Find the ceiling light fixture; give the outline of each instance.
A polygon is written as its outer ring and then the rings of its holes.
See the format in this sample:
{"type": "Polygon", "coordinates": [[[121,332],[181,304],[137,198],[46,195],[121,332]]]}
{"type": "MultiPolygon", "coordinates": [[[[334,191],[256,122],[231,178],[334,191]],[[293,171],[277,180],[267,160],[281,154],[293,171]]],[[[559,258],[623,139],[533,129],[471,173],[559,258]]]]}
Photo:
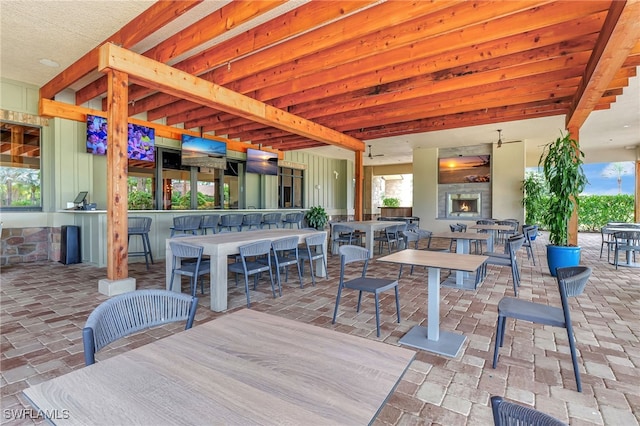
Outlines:
{"type": "Polygon", "coordinates": [[[502,146],[503,142],[501,138],[501,135],[502,129],[498,129],[497,131],[499,134],[499,138],[497,143],[497,147],[500,148],[502,146]]]}
{"type": "Polygon", "coordinates": [[[41,58],[39,61],[40,64],[44,65],[49,67],[56,68],[60,67],[60,64],[53,60],[46,58],[41,58]]]}

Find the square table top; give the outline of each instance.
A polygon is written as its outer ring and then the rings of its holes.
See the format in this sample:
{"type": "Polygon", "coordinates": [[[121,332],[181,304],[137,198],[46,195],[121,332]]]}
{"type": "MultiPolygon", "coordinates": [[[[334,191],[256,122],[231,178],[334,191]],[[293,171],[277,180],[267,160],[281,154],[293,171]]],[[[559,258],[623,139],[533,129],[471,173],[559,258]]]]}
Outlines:
{"type": "Polygon", "coordinates": [[[487,230],[508,231],[512,230],[514,228],[513,227],[509,225],[487,224],[475,224],[468,226],[468,229],[487,230]]]}
{"type": "Polygon", "coordinates": [[[406,264],[429,267],[433,267],[473,272],[477,270],[488,258],[488,256],[443,252],[409,249],[405,249],[377,259],[377,261],[406,264]]]}
{"type": "Polygon", "coordinates": [[[432,233],[431,237],[434,238],[460,239],[477,240],[488,240],[490,237],[490,235],[485,233],[479,233],[457,232],[450,232],[447,231],[443,232],[436,232],[432,233]]]}
{"type": "Polygon", "coordinates": [[[91,425],[108,424],[296,424],[367,424],[372,422],[415,356],[415,351],[247,309],[243,309],[70,373],[30,387],[23,392],[40,411],[66,413],[66,419],[54,419],[57,424],[91,425]]]}

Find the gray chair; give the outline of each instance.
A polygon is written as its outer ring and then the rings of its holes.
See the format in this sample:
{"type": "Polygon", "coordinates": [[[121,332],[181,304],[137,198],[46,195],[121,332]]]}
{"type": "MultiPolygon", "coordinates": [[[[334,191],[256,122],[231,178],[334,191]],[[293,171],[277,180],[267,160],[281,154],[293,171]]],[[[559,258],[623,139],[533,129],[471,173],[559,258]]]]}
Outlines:
{"type": "MultiPolygon", "coordinates": [[[[412,231],[402,231],[399,233],[401,238],[404,239],[404,248],[411,248],[416,250],[420,249],[419,244],[421,240],[427,240],[427,246],[424,250],[430,251],[441,252],[448,252],[449,250],[445,248],[431,248],[431,243],[432,233],[433,232],[417,228],[419,229],[412,231]]],[[[403,265],[401,263],[398,277],[400,278],[402,274],[403,265]]],[[[413,274],[415,265],[411,265],[410,275],[413,274]]]]}
{"type": "Polygon", "coordinates": [[[570,314],[568,298],[581,295],[592,272],[591,268],[583,266],[557,268],[557,281],[562,307],[556,307],[509,297],[503,297],[498,304],[498,316],[493,363],[493,368],[497,367],[499,348],[504,345],[505,323],[507,318],[529,321],[535,323],[565,328],[567,333],[577,387],[578,392],[582,391],[580,375],[570,314]]]}
{"type": "Polygon", "coordinates": [[[407,225],[403,224],[404,225],[395,225],[389,226],[382,230],[379,236],[374,237],[374,241],[377,241],[379,246],[379,254],[383,253],[382,252],[383,245],[387,244],[388,253],[391,254],[393,247],[399,248],[400,242],[403,240],[399,233],[406,229],[407,225]]]}
{"type": "Polygon", "coordinates": [[[262,227],[268,226],[269,229],[271,229],[271,226],[276,226],[274,227],[278,228],[281,221],[281,213],[265,213],[262,217],[262,227]]]}
{"type": "Polygon", "coordinates": [[[220,224],[219,226],[220,232],[225,231],[232,232],[235,230],[239,232],[242,230],[242,226],[244,218],[244,214],[226,214],[221,216],[220,220],[220,224]]]}
{"type": "Polygon", "coordinates": [[[613,228],[606,226],[600,228],[601,237],[600,258],[602,258],[604,246],[608,247],[607,248],[607,261],[610,262],[610,257],[611,253],[614,249],[615,245],[615,241],[613,237],[613,228]]]}
{"type": "Polygon", "coordinates": [[[210,273],[210,260],[202,260],[203,247],[185,242],[179,241],[168,241],[172,252],[172,270],[170,284],[170,290],[173,290],[173,284],[175,275],[186,276],[190,278],[190,294],[195,297],[197,285],[197,279],[200,278],[201,284],[201,291],[204,295],[204,286],[201,276],[210,273]]]}
{"type": "Polygon", "coordinates": [[[515,219],[507,219],[501,220],[496,221],[496,225],[504,225],[512,227],[510,230],[498,230],[498,239],[501,241],[505,241],[508,237],[513,236],[518,234],[519,226],[519,222],[515,219]]]}
{"type": "Polygon", "coordinates": [[[495,426],[510,426],[514,425],[523,426],[567,426],[566,424],[555,418],[547,414],[530,407],[506,401],[501,396],[492,396],[491,401],[494,423],[495,426]]]}
{"type": "Polygon", "coordinates": [[[282,295],[282,291],[281,270],[284,269],[285,273],[285,282],[288,281],[288,266],[296,265],[300,282],[300,288],[303,288],[302,277],[299,261],[298,249],[299,239],[296,235],[292,237],[287,237],[275,240],[271,242],[272,254],[272,260],[275,265],[278,285],[280,295],[282,295]]]}
{"type": "Polygon", "coordinates": [[[156,326],[173,322],[186,321],[185,329],[192,328],[199,298],[166,290],[148,289],[124,293],[113,297],[100,304],[89,316],[83,330],[83,340],[85,364],[90,365],[95,364],[95,353],[116,340],[142,330],[156,326]]]}
{"type": "Polygon", "coordinates": [[[247,300],[247,307],[250,308],[250,295],[248,281],[248,276],[254,275],[254,291],[257,287],[257,282],[260,273],[265,272],[269,273],[273,297],[276,298],[272,269],[271,256],[270,257],[271,247],[271,240],[262,240],[256,242],[244,245],[239,247],[240,255],[237,261],[229,265],[229,271],[236,273],[236,286],[238,283],[238,274],[244,274],[246,296],[247,300]]]}
{"type": "Polygon", "coordinates": [[[366,276],[369,258],[369,250],[358,246],[348,245],[339,247],[341,263],[340,279],[332,323],[335,324],[338,309],[343,289],[352,289],[358,291],[357,313],[359,312],[363,292],[374,293],[377,337],[380,337],[379,294],[390,289],[394,289],[395,293],[397,316],[398,323],[400,323],[400,310],[398,290],[398,280],[369,277],[366,276]],[[345,273],[346,265],[350,264],[356,262],[363,262],[361,276],[349,280],[345,280],[345,273]]]}
{"type": "Polygon", "coordinates": [[[262,213],[251,213],[249,214],[244,214],[243,219],[242,226],[249,230],[253,227],[256,229],[262,229],[262,213]]]}
{"type": "Polygon", "coordinates": [[[523,232],[525,239],[523,245],[526,249],[527,254],[527,258],[532,260],[534,266],[536,265],[535,258],[535,254],[533,250],[533,245],[534,237],[537,232],[537,226],[532,225],[528,226],[523,226],[523,232]]]}
{"type": "Polygon", "coordinates": [[[149,237],[149,233],[152,221],[152,217],[128,217],[128,244],[130,241],[131,236],[140,236],[142,244],[142,251],[127,252],[129,257],[140,256],[144,256],[147,270],[149,269],[149,259],[153,265],[154,264],[149,237]]]}
{"type": "Polygon", "coordinates": [[[207,234],[209,229],[214,233],[217,233],[221,214],[206,214],[202,216],[202,220],[200,226],[203,235],[207,234]]]}
{"type": "Polygon", "coordinates": [[[298,213],[290,213],[286,214],[283,220],[283,228],[287,227],[287,224],[291,229],[295,225],[298,229],[302,228],[302,221],[304,218],[304,213],[300,212],[296,212],[298,213]]]}
{"type": "Polygon", "coordinates": [[[322,233],[317,233],[319,234],[310,235],[305,238],[305,248],[299,251],[299,257],[301,265],[300,268],[301,274],[304,275],[304,264],[305,260],[309,260],[312,281],[312,285],[315,286],[315,282],[314,261],[322,260],[325,269],[326,279],[328,276],[327,261],[324,252],[324,246],[326,239],[326,234],[322,233]]]}
{"type": "MultiPolygon", "coordinates": [[[[507,253],[488,252],[483,254],[489,257],[485,263],[485,268],[487,264],[502,266],[507,266],[511,268],[513,282],[514,294],[516,297],[518,294],[518,289],[520,282],[520,275],[517,257],[517,252],[523,245],[525,241],[525,236],[521,234],[509,238],[505,244],[507,253]]],[[[482,271],[482,278],[484,278],[486,271],[482,271]]]]}
{"type": "Polygon", "coordinates": [[[354,229],[348,225],[340,224],[335,224],[331,226],[331,248],[332,256],[335,252],[335,247],[344,244],[351,245],[354,239],[354,229]]]}
{"type": "Polygon", "coordinates": [[[198,215],[186,215],[184,216],[178,216],[173,218],[173,227],[170,228],[171,230],[170,236],[173,237],[177,231],[178,232],[188,233],[193,235],[197,235],[197,233],[200,229],[202,218],[202,216],[198,215]]]}
{"type": "Polygon", "coordinates": [[[617,270],[618,268],[620,257],[620,252],[626,252],[627,260],[629,262],[635,262],[636,252],[640,252],[640,230],[636,231],[618,231],[614,232],[614,264],[617,270]]]}

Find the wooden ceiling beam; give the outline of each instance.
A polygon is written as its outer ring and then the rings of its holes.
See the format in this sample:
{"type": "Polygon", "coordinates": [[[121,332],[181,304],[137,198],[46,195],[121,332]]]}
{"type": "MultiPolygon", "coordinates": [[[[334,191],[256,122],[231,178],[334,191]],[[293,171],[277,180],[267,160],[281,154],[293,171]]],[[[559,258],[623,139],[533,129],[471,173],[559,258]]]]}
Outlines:
{"type": "MultiPolygon", "coordinates": [[[[230,30],[282,4],[285,0],[271,0],[241,1],[235,0],[184,29],[174,34],[170,37],[152,48],[144,52],[143,55],[159,62],[165,62],[186,52],[209,40],[221,35],[230,30]]],[[[76,104],[81,104],[105,93],[107,85],[106,77],[102,77],[81,89],[76,93],[76,104]]],[[[144,21],[139,24],[144,25],[144,21]]],[[[122,46],[128,48],[131,46],[122,46]]]]}
{"type": "Polygon", "coordinates": [[[234,114],[309,138],[355,151],[364,151],[364,143],[361,141],[282,110],[277,109],[258,101],[171,67],[111,44],[106,44],[100,48],[99,70],[103,71],[109,69],[114,69],[128,74],[130,80],[143,85],[208,106],[234,114]]]}
{"type": "Polygon", "coordinates": [[[571,110],[566,119],[566,128],[580,128],[599,101],[617,71],[623,64],[640,39],[640,1],[634,0],[612,2],[610,10],[591,58],[585,70],[582,84],[573,98],[571,110]]]}
{"type": "MultiPolygon", "coordinates": [[[[203,0],[170,0],[154,3],[136,18],[101,43],[112,42],[127,48],[131,47],[202,2],[203,0]]],[[[44,99],[53,99],[55,95],[95,70],[98,59],[98,48],[97,46],[40,88],[40,97],[44,99]]]]}

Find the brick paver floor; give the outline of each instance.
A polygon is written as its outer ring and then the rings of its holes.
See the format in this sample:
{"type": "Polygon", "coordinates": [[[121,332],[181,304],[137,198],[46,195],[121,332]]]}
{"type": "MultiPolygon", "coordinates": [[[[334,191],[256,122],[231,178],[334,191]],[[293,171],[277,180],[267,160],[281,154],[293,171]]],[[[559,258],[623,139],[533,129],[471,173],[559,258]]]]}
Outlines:
{"type": "MultiPolygon", "coordinates": [[[[497,369],[491,367],[498,301],[504,296],[513,296],[510,269],[489,265],[487,279],[475,292],[442,287],[441,294],[441,328],[462,333],[468,337],[458,357],[450,358],[418,350],[414,361],[375,421],[376,425],[440,424],[445,425],[488,425],[493,423],[488,398],[496,394],[535,407],[573,425],[639,425],[640,414],[640,269],[621,267],[617,270],[599,257],[600,234],[579,234],[583,264],[593,267],[593,274],[583,295],[570,301],[584,391],[577,393],[565,330],[518,321],[509,321],[497,369]]],[[[15,419],[16,415],[36,417],[21,392],[26,387],[53,378],[84,366],[81,330],[90,312],[107,297],[97,293],[97,280],[106,277],[106,270],[82,264],[66,265],[50,261],[4,267],[1,272],[1,368],[2,424],[28,424],[42,422],[37,418],[15,419]]],[[[406,267],[400,282],[401,323],[394,322],[395,308],[392,292],[381,297],[381,338],[376,338],[373,299],[366,294],[360,314],[355,312],[356,294],[347,291],[343,294],[337,324],[331,324],[339,275],[339,257],[329,256],[329,279],[320,279],[313,288],[306,268],[305,289],[300,289],[294,272],[284,285],[283,296],[273,300],[267,281],[261,280],[257,291],[252,291],[252,309],[394,345],[412,326],[426,323],[426,272],[419,268],[410,276],[406,267]]],[[[560,306],[556,280],[548,272],[545,256],[546,235],[541,235],[534,243],[537,267],[528,260],[523,249],[520,255],[522,282],[518,298],[560,306]]],[[[137,334],[112,344],[98,354],[97,359],[104,359],[179,331],[183,325],[172,324],[137,334]]],[[[140,263],[130,264],[130,276],[136,278],[138,288],[164,288],[164,262],[157,262],[148,270],[140,263]]],[[[235,287],[231,276],[229,286],[229,310],[245,308],[244,286],[235,287]]],[[[200,300],[195,326],[225,314],[210,312],[208,291],[200,300]]],[[[373,260],[370,266],[371,275],[395,277],[398,267],[373,260]]],[[[215,423],[217,419],[203,419],[203,423],[215,423]]],[[[447,247],[447,241],[435,241],[447,247]]]]}

